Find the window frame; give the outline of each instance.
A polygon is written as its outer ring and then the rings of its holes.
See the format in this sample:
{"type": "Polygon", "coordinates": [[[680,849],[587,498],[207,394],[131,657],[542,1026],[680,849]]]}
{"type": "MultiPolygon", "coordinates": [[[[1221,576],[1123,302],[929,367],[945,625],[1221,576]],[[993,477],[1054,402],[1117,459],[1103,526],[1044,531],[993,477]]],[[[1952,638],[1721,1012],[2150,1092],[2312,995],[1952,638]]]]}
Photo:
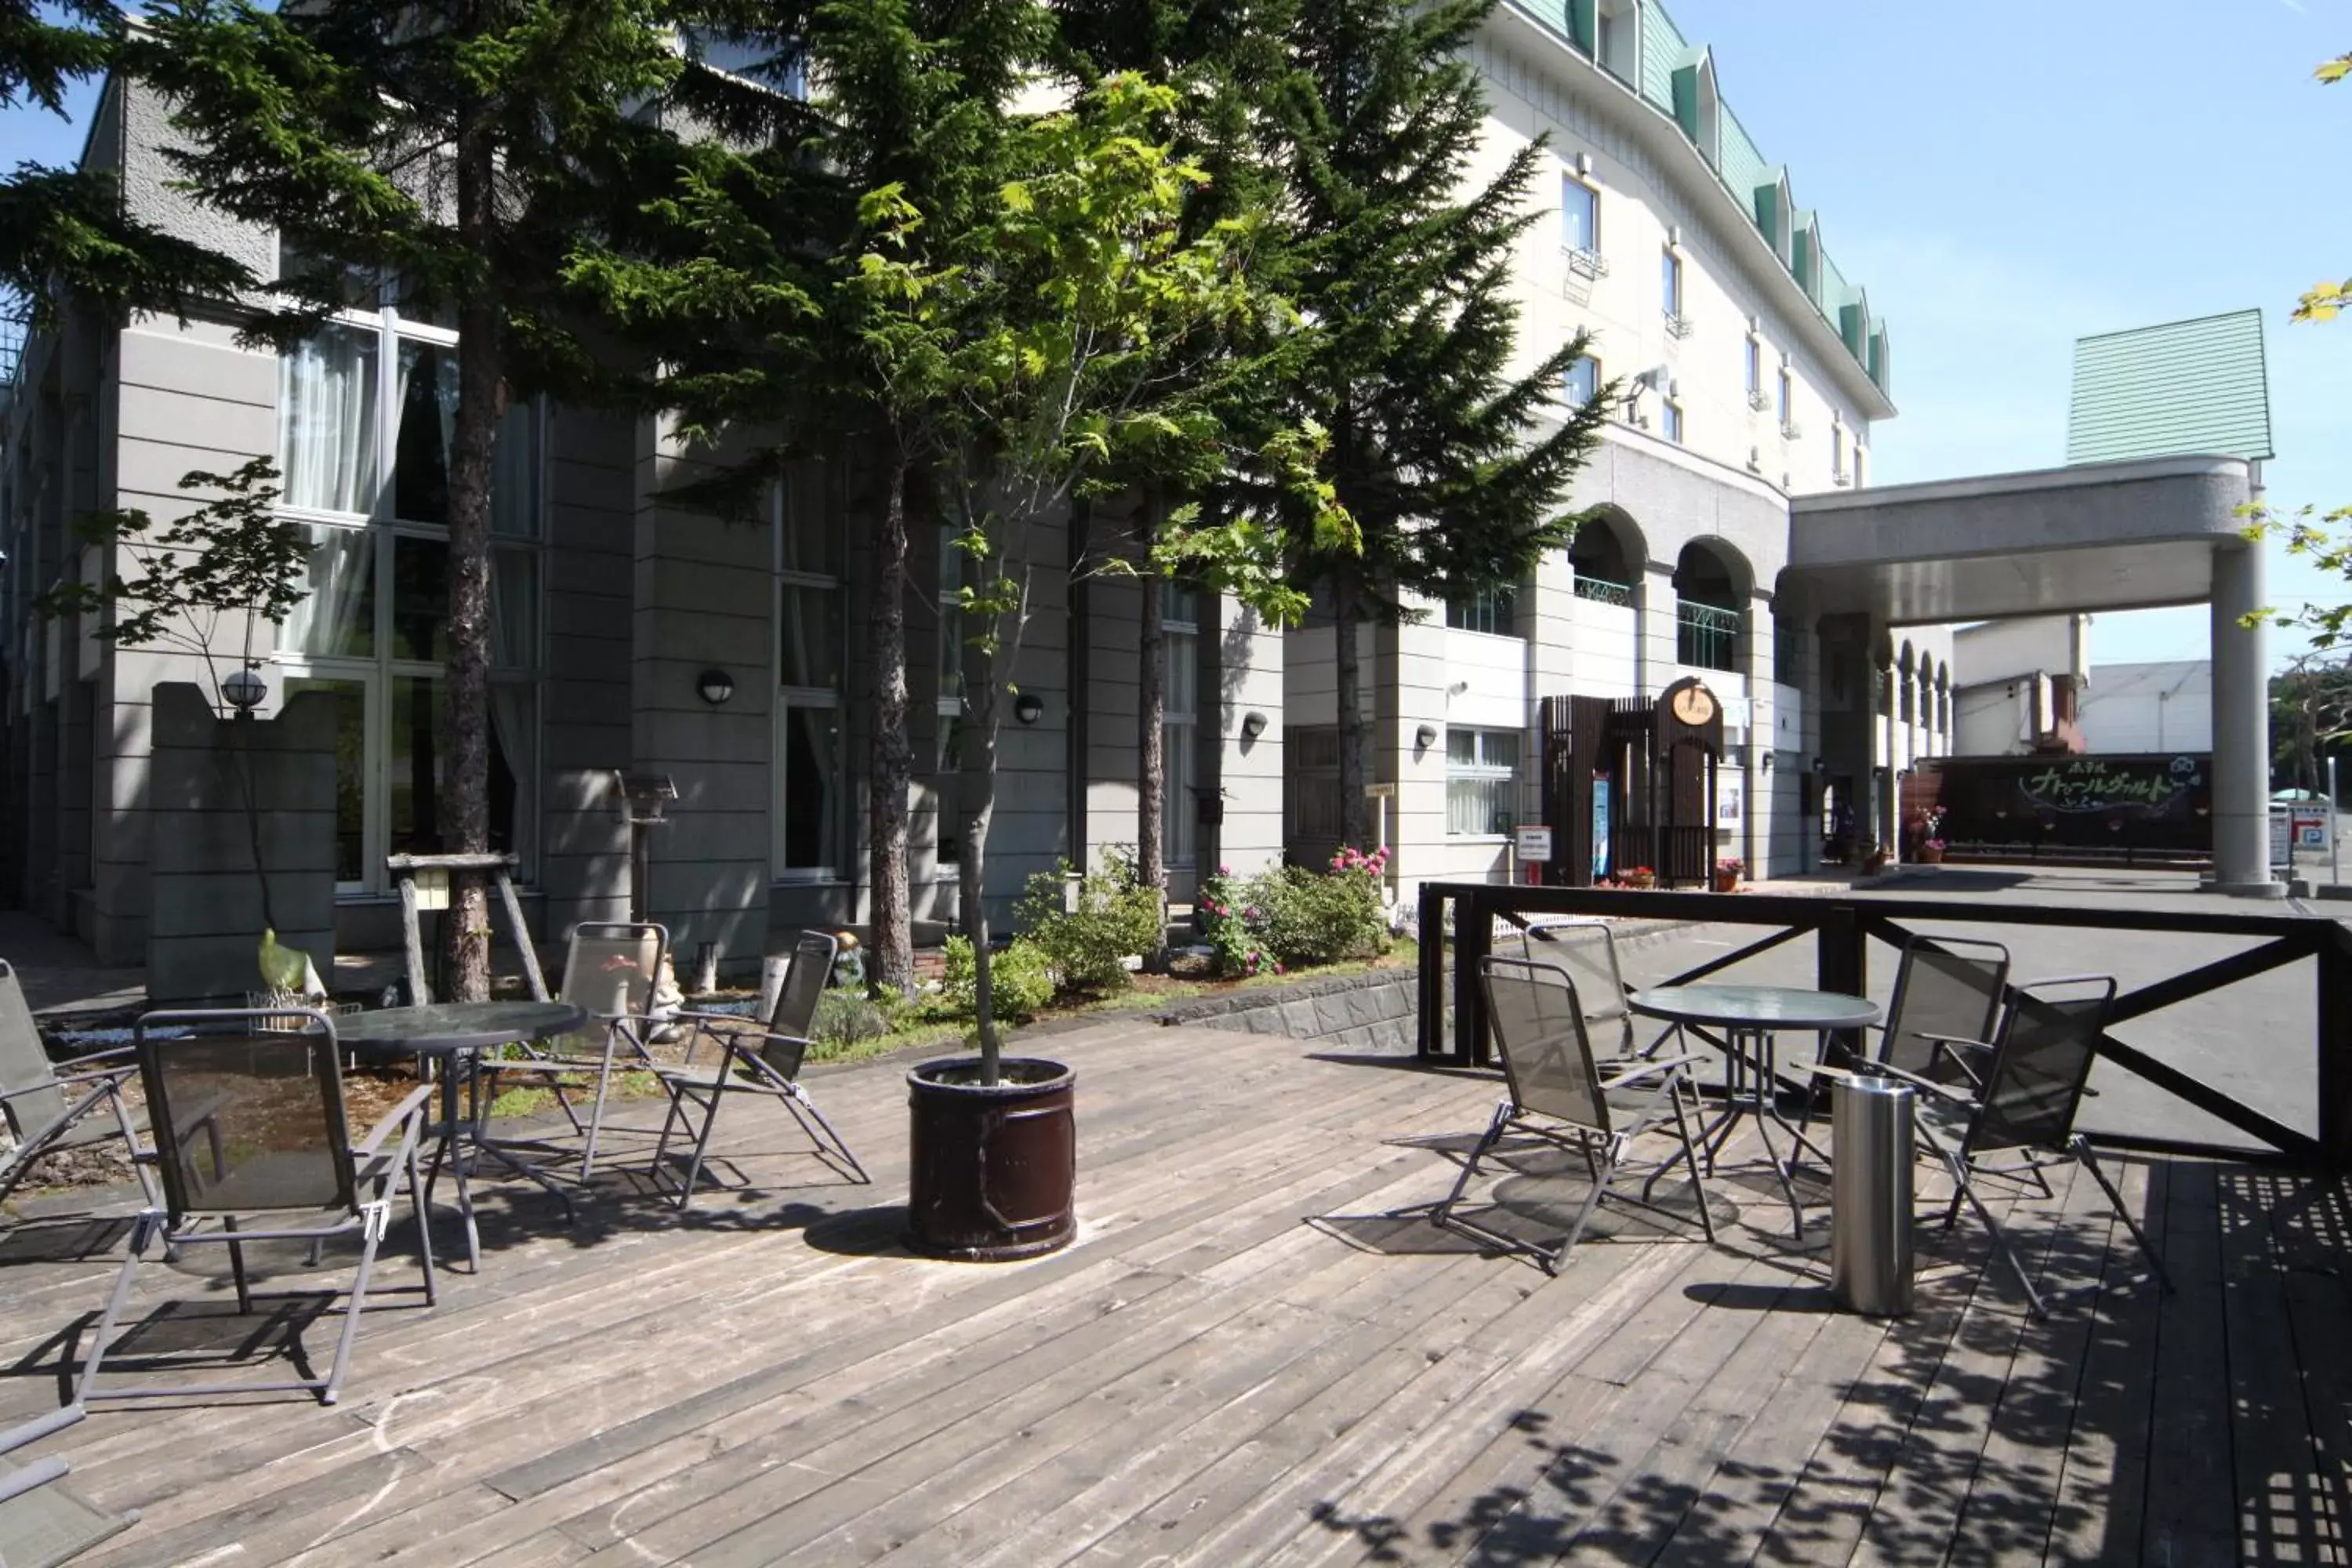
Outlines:
{"type": "Polygon", "coordinates": [[[1200,592],[1173,583],[1160,584],[1162,596],[1162,861],[1164,869],[1196,868],[1199,859],[1198,800],[1187,797],[1198,784],[1200,694],[1198,676],[1199,639],[1203,623],[1200,592]],[[1190,666],[1191,707],[1180,709],[1173,700],[1179,688],[1173,677],[1181,657],[1190,666]],[[1183,788],[1178,788],[1180,756],[1183,788]]]}
{"type": "Polygon", "coordinates": [[[1673,325],[1672,329],[1677,336],[1687,318],[1683,308],[1685,302],[1685,280],[1684,273],[1684,258],[1671,243],[1661,248],[1662,315],[1673,325]]]}
{"type": "MultiPolygon", "coordinates": [[[[824,522],[834,533],[830,557],[836,570],[826,574],[786,565],[793,479],[805,477],[798,474],[771,486],[772,610],[769,680],[775,696],[771,732],[771,838],[768,867],[771,883],[801,886],[836,884],[849,879],[853,852],[849,838],[849,791],[842,788],[832,804],[834,864],[807,867],[787,867],[790,714],[801,708],[834,713],[838,744],[846,746],[845,708],[841,687],[845,671],[848,628],[845,616],[838,625],[839,636],[834,656],[835,686],[829,687],[784,684],[782,635],[786,607],[797,589],[840,594],[846,537],[835,510],[824,522]]],[[[819,464],[824,504],[831,509],[833,468],[819,464]]],[[[849,773],[845,755],[839,776],[849,773]]]]}
{"type": "Polygon", "coordinates": [[[1507,840],[1518,817],[1517,790],[1527,749],[1523,731],[1490,726],[1448,725],[1445,732],[1446,760],[1446,837],[1452,841],[1507,840]],[[1489,806],[1490,813],[1505,818],[1502,826],[1477,832],[1457,826],[1457,784],[1500,789],[1504,804],[1489,806]],[[1465,762],[1454,755],[1455,736],[1470,736],[1472,756],[1465,762]],[[1506,763],[1489,755],[1492,742],[1508,741],[1510,756],[1506,763]]]}
{"type": "Polygon", "coordinates": [[[1664,439],[1677,446],[1686,445],[1685,435],[1685,405],[1679,397],[1666,397],[1662,399],[1662,435],[1664,439]]]}
{"type": "MultiPolygon", "coordinates": [[[[277,501],[273,515],[302,524],[318,542],[336,535],[366,540],[368,652],[313,652],[280,642],[265,657],[278,675],[280,704],[292,682],[355,684],[362,690],[360,876],[335,879],[338,898],[384,897],[393,887],[384,863],[394,849],[394,685],[402,679],[446,680],[446,659],[404,655],[396,641],[397,562],[404,541],[447,546],[448,526],[401,518],[397,512],[398,433],[403,408],[397,395],[402,347],[412,344],[448,351],[459,343],[457,331],[402,311],[396,278],[353,276],[355,291],[374,294],[375,306],[350,303],[326,316],[320,329],[367,333],[374,341],[374,466],[367,510],[346,510],[277,501]]],[[[494,509],[490,550],[494,604],[500,560],[530,562],[529,631],[524,664],[493,664],[492,687],[529,689],[528,713],[516,756],[506,757],[516,795],[509,834],[519,883],[534,882],[539,866],[548,626],[546,555],[550,512],[552,414],[544,398],[532,398],[509,406],[508,418],[520,417],[530,441],[525,532],[500,531],[494,509]]],[[[287,395],[283,366],[291,350],[277,354],[280,379],[274,407],[279,468],[289,468],[287,395]]],[[[299,622],[291,617],[276,634],[282,640],[299,622]]],[[[290,263],[281,248],[280,271],[290,263]]]]}
{"type": "Polygon", "coordinates": [[[1604,383],[1602,365],[1596,356],[1587,353],[1572,363],[1564,375],[1561,392],[1563,405],[1572,409],[1580,408],[1596,397],[1604,383]],[[1576,389],[1569,378],[1574,377],[1580,370],[1589,377],[1590,388],[1581,398],[1574,395],[1576,389]]]}
{"type": "Polygon", "coordinates": [[[1563,250],[1572,257],[1582,257],[1597,261],[1601,254],[1601,189],[1572,170],[1563,169],[1561,175],[1561,223],[1560,238],[1563,250]],[[1569,230],[1570,192],[1580,195],[1586,217],[1587,244],[1579,245],[1572,242],[1569,230]]]}
{"type": "Polygon", "coordinates": [[[1445,626],[1450,630],[1457,630],[1483,636],[1514,637],[1518,635],[1515,629],[1518,588],[1515,585],[1485,589],[1467,595],[1448,595],[1444,606],[1445,626]]]}

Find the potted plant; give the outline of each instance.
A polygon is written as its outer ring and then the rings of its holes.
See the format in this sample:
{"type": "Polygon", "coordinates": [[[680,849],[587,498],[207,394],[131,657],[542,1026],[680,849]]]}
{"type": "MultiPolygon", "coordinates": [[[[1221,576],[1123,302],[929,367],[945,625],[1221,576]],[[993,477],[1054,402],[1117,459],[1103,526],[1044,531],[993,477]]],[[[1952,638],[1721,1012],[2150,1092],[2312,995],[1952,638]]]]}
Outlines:
{"type": "Polygon", "coordinates": [[[1939,837],[1930,837],[1922,841],[1919,847],[1918,858],[1923,864],[1939,864],[1943,862],[1948,846],[1947,841],[1939,837]]]}
{"type": "Polygon", "coordinates": [[[1736,892],[1745,870],[1744,861],[1738,858],[1723,858],[1717,862],[1714,876],[1715,891],[1725,893],[1736,892]]]}
{"type": "Polygon", "coordinates": [[[1627,869],[1624,873],[1625,885],[1633,889],[1653,889],[1655,885],[1655,874],[1654,869],[1645,866],[1635,866],[1627,869]]]}
{"type": "Polygon", "coordinates": [[[1874,841],[1862,846],[1861,874],[1865,877],[1874,877],[1884,872],[1887,860],[1887,850],[1874,841]]]}
{"type": "Polygon", "coordinates": [[[1948,843],[1941,836],[1941,826],[1946,816],[1944,808],[1937,805],[1921,814],[1919,824],[1920,831],[1916,847],[1917,858],[1924,864],[1938,864],[1943,861],[1948,843]]]}

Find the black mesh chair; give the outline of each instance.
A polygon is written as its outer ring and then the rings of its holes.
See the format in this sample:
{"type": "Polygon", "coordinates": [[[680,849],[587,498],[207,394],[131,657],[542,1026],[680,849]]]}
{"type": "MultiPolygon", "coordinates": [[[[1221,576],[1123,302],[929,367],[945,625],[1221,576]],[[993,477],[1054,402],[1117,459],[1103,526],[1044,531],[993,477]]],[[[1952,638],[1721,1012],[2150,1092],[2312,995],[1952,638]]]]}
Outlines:
{"type": "MultiPolygon", "coordinates": [[[[122,1083],[137,1069],[131,1047],[122,1047],[54,1063],[49,1057],[12,966],[0,960],[0,1116],[16,1140],[0,1156],[0,1203],[4,1203],[37,1160],[53,1152],[121,1139],[133,1153],[138,1146],[134,1117],[121,1093],[122,1083]],[[110,1124],[97,1120],[100,1110],[109,1111],[110,1124]]],[[[151,1207],[158,1201],[151,1173],[143,1166],[134,1166],[151,1207]]]]}
{"type": "Polygon", "coordinates": [[[521,1055],[483,1064],[487,1085],[483,1104],[495,1098],[501,1078],[511,1075],[544,1079],[582,1142],[580,1177],[583,1183],[593,1174],[614,1073],[650,1070],[656,1063],[649,1047],[656,1024],[649,1016],[667,947],[667,928],[651,922],[581,922],[571,932],[560,998],[580,1005],[591,1015],[592,1025],[583,1033],[544,1043],[519,1043],[521,1055]],[[593,1080],[593,1097],[584,1119],[572,1101],[570,1090],[582,1080],[593,1080]]]}
{"type": "Polygon", "coordinates": [[[1877,1061],[1916,1075],[1937,1079],[1972,1079],[1965,1055],[1947,1048],[1953,1045],[1980,1045],[1990,1041],[2006,993],[2011,956],[2001,943],[1970,939],[1914,936],[1904,948],[1877,1051],[1877,1061]]]}
{"type": "Polygon", "coordinates": [[[2112,976],[2088,975],[2041,980],[2017,988],[1992,1041],[1936,1041],[1929,1074],[1886,1068],[1928,1091],[1921,1096],[1919,1127],[1924,1142],[1948,1166],[1957,1185],[1943,1223],[1954,1226],[1964,1205],[1972,1207],[1992,1236],[1997,1250],[2017,1279],[2035,1317],[2046,1316],[2046,1304],[1997,1220],[1975,1188],[1985,1154],[2018,1152],[2047,1161],[2078,1161],[2090,1172],[2168,1291],[2172,1286],[2159,1257],[2075,1124],[2098,1046],[2112,1013],[2118,983],[2112,976]],[[1958,1083],[1940,1082],[1932,1072],[1946,1060],[1967,1062],[1969,1070],[1958,1083]]]}
{"type": "Polygon", "coordinates": [[[1481,980],[1508,1089],[1447,1196],[1432,1210],[1433,1222],[1510,1251],[1531,1254],[1549,1275],[1559,1272],[1602,1201],[1633,1205],[1680,1221],[1687,1216],[1646,1201],[1658,1178],[1679,1160],[1690,1168],[1699,1223],[1710,1243],[1715,1233],[1679,1089],[1696,1054],[1640,1062],[1607,1075],[1595,1061],[1578,985],[1565,969],[1545,963],[1490,957],[1481,963],[1481,980]],[[1580,1154],[1591,1183],[1567,1233],[1555,1247],[1536,1247],[1454,1214],[1482,1164],[1507,1136],[1515,1134],[1580,1154]],[[1650,1173],[1638,1198],[1612,1188],[1629,1145],[1641,1134],[1670,1121],[1681,1148],[1650,1173]]]}
{"type": "Polygon", "coordinates": [[[731,1095],[760,1095],[782,1100],[814,1145],[817,1156],[857,1183],[871,1179],[798,1080],[821,1000],[829,983],[839,942],[831,935],[810,931],[798,938],[772,1013],[763,1027],[746,1027],[747,1020],[740,1016],[690,1013],[680,1016],[696,1029],[685,1067],[659,1070],[671,1101],[651,1168],[657,1182],[664,1176],[667,1145],[673,1135],[692,1129],[694,1143],[676,1200],[681,1211],[689,1205],[703,1168],[719,1106],[731,1095]],[[709,1067],[696,1067],[693,1060],[705,1039],[718,1047],[718,1060],[709,1067]]]}
{"type": "Polygon", "coordinates": [[[416,1153],[433,1089],[417,1086],[356,1143],[349,1137],[339,1049],[331,1018],[314,1011],[150,1013],[139,1020],[134,1042],[154,1148],[140,1157],[152,1163],[164,1192],[163,1205],[144,1210],[134,1225],[127,1257],[93,1334],[77,1389],[76,1403],[123,1398],[208,1396],[300,1389],[334,1404],[395,1199],[404,1181],[415,1226],[425,1304],[436,1300],[436,1286],[416,1153]],[[348,1300],[327,1375],[271,1382],[102,1389],[96,1386],[137,1272],[159,1237],[173,1251],[216,1245],[226,1248],[239,1315],[253,1314],[256,1300],[344,1296],[348,1300]],[[256,1292],[249,1279],[245,1248],[256,1242],[303,1242],[314,1261],[325,1241],[347,1235],[360,1239],[359,1258],[348,1290],[256,1292]]]}

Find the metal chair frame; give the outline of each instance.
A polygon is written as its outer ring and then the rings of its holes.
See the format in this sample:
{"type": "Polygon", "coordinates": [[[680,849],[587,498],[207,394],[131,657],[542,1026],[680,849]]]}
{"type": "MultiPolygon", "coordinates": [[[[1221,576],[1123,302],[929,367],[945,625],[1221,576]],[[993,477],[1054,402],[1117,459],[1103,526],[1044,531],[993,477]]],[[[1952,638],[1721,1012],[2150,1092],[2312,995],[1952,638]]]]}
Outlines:
{"type": "Polygon", "coordinates": [[[1976,1190],[1972,1177],[1986,1172],[1979,1159],[1987,1149],[2021,1149],[2045,1156],[2044,1163],[2077,1160],[2088,1170],[2168,1293],[2175,1288],[2159,1255],[2074,1123],[2119,985],[2112,975],[2084,974],[2041,979],[2017,987],[1990,1041],[1935,1036],[1935,1054],[1962,1066],[1965,1088],[1881,1063],[1874,1070],[1902,1079],[1966,1114],[1965,1129],[1956,1145],[1948,1144],[1926,1117],[1918,1124],[1921,1140],[1949,1171],[1956,1186],[1941,1224],[1947,1231],[1956,1225],[1964,1205],[1972,1208],[1991,1236],[1997,1251],[2025,1293],[2032,1317],[2046,1318],[2049,1308],[2003,1228],[1976,1190]],[[2028,1031],[2042,1025],[2062,1029],[2061,1045],[2081,1044],[2062,1076],[2031,1076],[2029,1055],[2049,1046],[2028,1031]],[[1970,1053],[1983,1063],[1980,1068],[1965,1065],[1970,1053]],[[2020,1109],[2032,1114],[2029,1122],[2011,1115],[2020,1109]]]}
{"type": "Polygon", "coordinates": [[[651,1165],[655,1182],[663,1181],[668,1143],[677,1130],[693,1125],[689,1104],[702,1113],[676,1201],[680,1212],[689,1206],[705,1162],[719,1107],[730,1094],[759,1094],[781,1100],[815,1147],[818,1158],[857,1183],[870,1183],[871,1178],[798,1079],[818,1008],[829,980],[839,944],[835,936],[811,931],[800,936],[765,1030],[746,1029],[741,1016],[698,1013],[682,1014],[696,1028],[684,1068],[658,1071],[671,1101],[651,1165]],[[691,1066],[695,1050],[706,1037],[719,1047],[719,1058],[711,1072],[698,1072],[691,1066]]]}
{"type": "Polygon", "coordinates": [[[1710,1244],[1717,1237],[1680,1088],[1699,1054],[1645,1060],[1605,1078],[1594,1058],[1582,1007],[1571,975],[1556,964],[1489,956],[1482,962],[1480,977],[1509,1092],[1499,1103],[1448,1194],[1432,1211],[1433,1223],[1514,1253],[1530,1254],[1548,1275],[1559,1275],[1604,1198],[1686,1223],[1686,1217],[1649,1200],[1657,1181],[1679,1161],[1688,1165],[1698,1201],[1698,1221],[1710,1244]],[[1454,1212],[1483,1163],[1506,1135],[1515,1133],[1580,1154],[1591,1176],[1590,1188],[1566,1235],[1551,1248],[1536,1246],[1457,1215],[1454,1212]],[[1494,992],[1498,975],[1510,984],[1549,985],[1568,993],[1567,1029],[1544,1039],[1514,1041],[1494,992]],[[1633,1140],[1671,1117],[1681,1148],[1649,1173],[1637,1198],[1615,1191],[1612,1187],[1633,1140]],[[1549,1073],[1583,1099],[1591,1110],[1589,1118],[1530,1102],[1549,1096],[1536,1089],[1538,1073],[1549,1073]],[[1648,1093],[1634,1098],[1629,1091],[1646,1088],[1648,1093]],[[1625,1100],[1612,1102],[1612,1090],[1625,1100]]]}
{"type": "Polygon", "coordinates": [[[76,1386],[75,1404],[113,1399],[224,1396],[262,1392],[311,1392],[328,1405],[335,1405],[371,1283],[376,1255],[404,1176],[416,1231],[425,1305],[437,1302],[437,1287],[417,1151],[435,1088],[422,1083],[381,1119],[360,1142],[351,1142],[343,1109],[341,1057],[330,1016],[305,1008],[213,1010],[150,1013],[138,1020],[135,1043],[155,1147],[138,1157],[160,1173],[164,1203],[143,1210],[133,1224],[129,1251],[97,1324],[76,1386]],[[348,1298],[330,1368],[326,1376],[264,1382],[101,1389],[96,1385],[138,1268],[159,1237],[169,1253],[192,1246],[223,1245],[227,1250],[240,1315],[250,1315],[257,1299],[348,1298]],[[175,1107],[163,1054],[242,1027],[255,1036],[278,1035],[289,1018],[309,1025],[308,1071],[316,1082],[336,1197],[323,1211],[315,1204],[226,1207],[209,1202],[186,1180],[184,1139],[203,1130],[217,1173],[226,1167],[216,1104],[175,1107]],[[248,1280],[243,1247],[249,1242],[279,1240],[309,1242],[314,1261],[326,1239],[354,1233],[362,1239],[360,1257],[348,1290],[256,1292],[248,1280]],[[250,1214],[321,1214],[331,1216],[323,1223],[286,1223],[253,1229],[239,1222],[250,1214]]]}
{"type": "MultiPolygon", "coordinates": [[[[137,1071],[133,1047],[122,1046],[54,1063],[49,1058],[12,965],[0,959],[0,1112],[17,1141],[0,1156],[0,1202],[5,1202],[42,1155],[118,1135],[134,1156],[140,1145],[134,1118],[121,1091],[124,1082],[137,1071]],[[102,1105],[112,1112],[115,1131],[92,1135],[79,1125],[102,1105]]],[[[151,1173],[133,1163],[149,1207],[159,1201],[151,1173]]]]}
{"type": "Polygon", "coordinates": [[[648,1047],[657,1022],[650,1016],[650,1000],[668,949],[668,932],[662,924],[647,921],[583,921],[572,928],[561,997],[588,1006],[596,1026],[604,1035],[604,1049],[595,1057],[541,1049],[535,1042],[519,1042],[524,1056],[481,1063],[482,1075],[490,1081],[479,1102],[485,1107],[497,1097],[499,1078],[508,1073],[545,1078],[558,1105],[583,1141],[579,1179],[585,1184],[593,1173],[614,1070],[650,1070],[658,1066],[648,1047]],[[593,1005],[601,998],[573,994],[587,980],[578,972],[583,943],[617,934],[652,941],[645,1012],[614,1012],[593,1005]],[[585,1121],[572,1105],[564,1079],[593,1076],[595,1091],[585,1121]],[[624,1043],[634,1060],[621,1060],[624,1043]]]}

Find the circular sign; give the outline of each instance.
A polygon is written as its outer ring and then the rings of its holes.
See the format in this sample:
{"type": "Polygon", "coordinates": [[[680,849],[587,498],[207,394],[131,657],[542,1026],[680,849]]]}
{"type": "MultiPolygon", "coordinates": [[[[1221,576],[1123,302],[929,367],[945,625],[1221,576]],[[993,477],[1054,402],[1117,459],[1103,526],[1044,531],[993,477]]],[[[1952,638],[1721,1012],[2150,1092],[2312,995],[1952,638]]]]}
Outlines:
{"type": "Polygon", "coordinates": [[[1695,727],[1704,726],[1713,720],[1717,710],[1717,704],[1710,692],[1701,686],[1691,686],[1677,693],[1672,700],[1671,709],[1675,717],[1684,723],[1695,727]]]}

